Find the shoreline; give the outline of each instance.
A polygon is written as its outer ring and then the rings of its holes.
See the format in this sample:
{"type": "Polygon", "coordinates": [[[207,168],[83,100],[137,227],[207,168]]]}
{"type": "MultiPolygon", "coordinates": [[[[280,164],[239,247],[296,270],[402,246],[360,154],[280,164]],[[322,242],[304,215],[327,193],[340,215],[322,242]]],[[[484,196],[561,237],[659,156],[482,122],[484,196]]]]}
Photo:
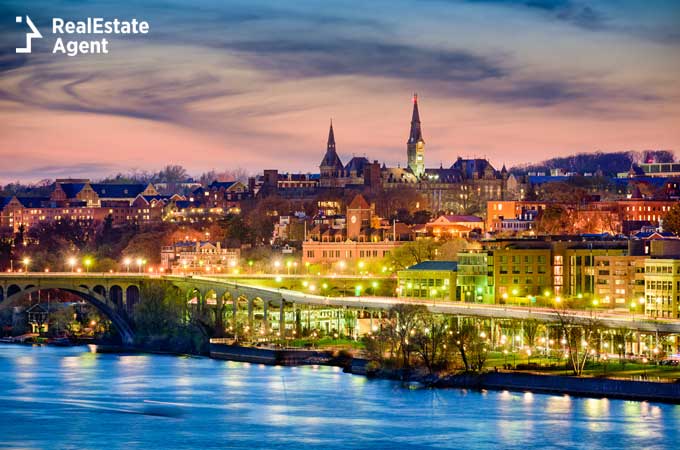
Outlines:
{"type": "Polygon", "coordinates": [[[444,376],[429,375],[423,376],[415,375],[404,381],[398,372],[379,370],[374,372],[367,370],[368,360],[357,358],[350,359],[334,357],[328,352],[325,358],[320,358],[323,352],[318,351],[271,349],[220,344],[211,344],[210,358],[275,365],[297,366],[314,364],[341,367],[345,373],[373,378],[388,379],[400,381],[410,388],[450,388],[541,393],[556,395],[567,395],[591,398],[603,398],[680,404],[680,381],[672,383],[664,382],[626,380],[607,378],[578,377],[561,375],[528,373],[524,372],[501,372],[461,373],[444,376]]]}
{"type": "Polygon", "coordinates": [[[480,390],[523,392],[557,395],[566,395],[587,398],[603,398],[644,402],[654,402],[672,404],[680,404],[680,383],[664,383],[645,381],[622,380],[603,378],[584,378],[559,375],[541,375],[525,373],[491,372],[469,375],[463,374],[449,376],[439,379],[434,383],[434,387],[441,388],[466,388],[480,390]]]}
{"type": "MultiPolygon", "coordinates": [[[[588,398],[605,398],[644,402],[653,402],[673,404],[680,404],[680,382],[663,382],[628,380],[606,378],[578,377],[565,375],[543,374],[520,372],[500,372],[488,371],[479,373],[471,372],[464,372],[440,377],[436,375],[414,376],[404,383],[415,383],[424,388],[464,389],[521,392],[527,392],[556,395],[567,395],[588,398]]],[[[354,360],[352,366],[347,372],[372,378],[400,380],[397,372],[380,370],[374,373],[366,371],[367,360],[354,360]]]]}
{"type": "MultiPolygon", "coordinates": [[[[272,349],[220,344],[211,344],[210,355],[188,355],[183,353],[147,350],[140,348],[128,348],[132,352],[184,357],[191,356],[208,357],[212,359],[277,366],[291,366],[322,365],[342,368],[343,372],[372,379],[380,379],[402,381],[404,388],[469,389],[479,391],[489,390],[493,391],[528,392],[552,395],[566,395],[585,398],[604,398],[642,402],[650,402],[672,404],[680,404],[680,380],[675,382],[663,382],[628,380],[517,372],[463,372],[446,376],[428,375],[414,375],[403,381],[398,371],[377,370],[373,372],[365,369],[369,361],[365,359],[340,357],[329,352],[304,350],[280,349],[272,349]]],[[[123,352],[112,349],[102,353],[118,353],[123,352]]],[[[32,345],[27,343],[12,343],[22,345],[32,345]]]]}

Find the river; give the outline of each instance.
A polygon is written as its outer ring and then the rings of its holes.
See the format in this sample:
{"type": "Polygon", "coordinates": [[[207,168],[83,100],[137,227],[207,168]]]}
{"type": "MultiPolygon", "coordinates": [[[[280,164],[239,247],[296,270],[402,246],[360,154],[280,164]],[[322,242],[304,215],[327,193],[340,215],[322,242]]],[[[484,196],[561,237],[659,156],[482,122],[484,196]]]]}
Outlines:
{"type": "Polygon", "coordinates": [[[29,449],[167,449],[172,448],[305,449],[453,449],[636,448],[676,448],[680,438],[680,406],[602,399],[591,399],[524,393],[447,390],[406,390],[395,382],[350,375],[329,367],[275,367],[198,358],[140,354],[123,355],[90,353],[86,347],[62,348],[0,345],[0,448],[29,449]]]}

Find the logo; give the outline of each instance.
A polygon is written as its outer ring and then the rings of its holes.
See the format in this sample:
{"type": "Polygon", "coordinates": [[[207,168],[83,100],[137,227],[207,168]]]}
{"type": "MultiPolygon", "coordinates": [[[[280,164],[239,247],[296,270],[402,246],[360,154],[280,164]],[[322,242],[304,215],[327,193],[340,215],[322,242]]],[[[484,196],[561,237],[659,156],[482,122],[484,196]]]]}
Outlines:
{"type": "MultiPolygon", "coordinates": [[[[25,17],[27,24],[32,31],[26,34],[26,46],[21,48],[16,48],[16,53],[31,53],[31,49],[32,39],[37,38],[41,38],[43,37],[40,32],[33,23],[29,16],[27,14],[25,17]]],[[[23,16],[16,16],[16,23],[23,23],[23,16]]]]}

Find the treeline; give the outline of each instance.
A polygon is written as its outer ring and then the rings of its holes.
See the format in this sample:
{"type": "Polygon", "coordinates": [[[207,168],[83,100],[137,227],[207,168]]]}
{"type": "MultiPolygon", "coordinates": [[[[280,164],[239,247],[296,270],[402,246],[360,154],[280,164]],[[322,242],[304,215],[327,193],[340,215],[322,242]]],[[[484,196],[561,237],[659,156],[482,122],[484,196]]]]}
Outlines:
{"type": "Polygon", "coordinates": [[[484,371],[490,351],[502,351],[505,356],[516,343],[515,338],[523,343],[520,348],[528,358],[538,350],[547,356],[551,355],[566,359],[566,367],[576,376],[582,375],[587,363],[598,359],[603,348],[606,356],[608,342],[613,343],[621,358],[633,333],[626,329],[605,330],[597,317],[581,320],[564,309],[554,310],[559,320],[554,325],[543,324],[534,319],[504,321],[500,328],[496,330],[482,319],[431,313],[424,305],[399,304],[391,308],[387,318],[382,320],[379,327],[363,338],[367,356],[370,361],[367,367],[367,372],[391,376],[397,375],[406,380],[414,373],[425,369],[431,375],[441,375],[455,371],[484,371]]]}
{"type": "Polygon", "coordinates": [[[594,173],[600,170],[605,176],[612,176],[619,173],[628,171],[633,163],[637,164],[650,160],[657,162],[674,162],[675,157],[673,151],[663,150],[644,151],[608,152],[582,153],[569,156],[549,159],[537,164],[529,164],[517,166],[511,169],[512,173],[523,175],[529,172],[544,172],[549,173],[551,169],[564,169],[569,172],[584,173],[594,173]]]}
{"type": "MultiPolygon", "coordinates": [[[[156,172],[136,169],[125,172],[121,172],[98,179],[92,179],[93,182],[102,183],[131,184],[165,183],[172,186],[191,181],[206,186],[215,181],[236,181],[247,182],[248,174],[244,169],[240,168],[227,169],[219,171],[211,170],[194,177],[181,165],[168,165],[156,172]]],[[[53,190],[55,181],[51,179],[43,179],[34,183],[28,183],[17,180],[0,187],[0,196],[49,197],[53,190]]]]}
{"type": "Polygon", "coordinates": [[[192,354],[205,354],[208,350],[210,336],[219,335],[224,326],[221,319],[224,315],[226,309],[222,304],[220,308],[209,308],[202,304],[191,305],[187,303],[186,295],[174,287],[167,287],[158,282],[148,281],[142,284],[140,291],[140,303],[135,307],[131,318],[135,329],[135,343],[138,347],[150,350],[192,354]]]}

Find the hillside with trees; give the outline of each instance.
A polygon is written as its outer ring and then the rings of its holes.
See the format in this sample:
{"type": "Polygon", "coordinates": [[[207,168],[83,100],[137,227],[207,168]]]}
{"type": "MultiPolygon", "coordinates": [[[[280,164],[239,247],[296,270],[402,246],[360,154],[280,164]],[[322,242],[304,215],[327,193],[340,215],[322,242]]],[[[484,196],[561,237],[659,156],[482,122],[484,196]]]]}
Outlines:
{"type": "Polygon", "coordinates": [[[584,173],[594,173],[600,169],[604,175],[611,176],[621,172],[627,172],[633,163],[637,164],[645,162],[674,162],[675,156],[673,152],[668,150],[651,150],[646,151],[605,152],[581,153],[569,156],[552,158],[536,164],[529,164],[512,167],[511,172],[515,174],[525,174],[529,172],[542,172],[549,173],[551,169],[561,168],[569,172],[584,173]]]}

